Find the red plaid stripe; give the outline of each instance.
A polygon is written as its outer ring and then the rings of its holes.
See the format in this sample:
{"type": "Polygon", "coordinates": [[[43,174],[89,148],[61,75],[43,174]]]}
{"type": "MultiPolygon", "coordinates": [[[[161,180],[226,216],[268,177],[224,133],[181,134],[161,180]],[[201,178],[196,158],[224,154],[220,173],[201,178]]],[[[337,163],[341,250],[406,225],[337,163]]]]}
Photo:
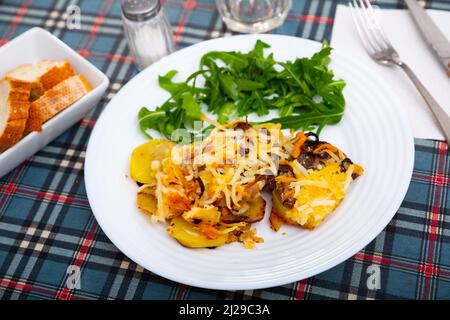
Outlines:
{"type": "Polygon", "coordinates": [[[193,9],[197,6],[197,2],[194,0],[188,0],[184,2],[183,7],[183,11],[181,19],[176,28],[174,38],[174,42],[177,43],[179,42],[185,25],[189,15],[193,9]]]}
{"type": "Polygon", "coordinates": [[[392,266],[410,270],[414,272],[423,272],[423,274],[429,278],[433,276],[441,276],[450,277],[450,270],[443,270],[438,267],[430,262],[425,262],[425,264],[419,262],[416,264],[404,261],[397,260],[394,258],[381,257],[377,255],[361,252],[359,252],[352,257],[359,261],[363,261],[368,262],[372,264],[382,265],[388,268],[392,266]]]}
{"type": "Polygon", "coordinates": [[[90,29],[88,36],[83,46],[82,45],[83,49],[81,50],[86,50],[91,44],[99,29],[101,25],[104,21],[105,20],[105,16],[107,13],[113,2],[113,0],[105,0],[104,3],[103,7],[96,18],[94,23],[90,29]]]}
{"type": "MultiPolygon", "coordinates": [[[[78,267],[81,267],[82,263],[86,261],[87,253],[89,249],[92,246],[93,242],[94,232],[92,231],[88,233],[88,234],[82,243],[80,250],[77,252],[73,266],[74,265],[78,267]]],[[[63,288],[63,289],[56,292],[55,297],[56,299],[63,300],[71,300],[73,297],[73,289],[70,289],[66,287],[63,288]]]]}
{"type": "Polygon", "coordinates": [[[3,287],[16,290],[23,291],[30,291],[34,288],[30,285],[25,284],[27,283],[21,282],[16,282],[11,280],[5,279],[0,279],[0,287],[3,287]]]}
{"type": "Polygon", "coordinates": [[[18,9],[17,13],[11,21],[11,22],[8,28],[1,39],[0,40],[0,46],[8,42],[9,39],[20,22],[25,14],[30,4],[30,0],[28,0],[20,6],[19,11],[18,9]]]}
{"type": "MultiPolygon", "coordinates": [[[[90,0],[76,0],[82,9],[82,30],[71,31],[59,26],[69,0],[61,0],[60,9],[47,7],[41,2],[12,0],[2,5],[13,13],[7,22],[0,20],[0,45],[7,42],[21,28],[32,27],[37,18],[45,27],[46,19],[53,20],[50,30],[106,72],[112,84],[99,107],[36,156],[23,164],[9,175],[0,180],[0,292],[0,299],[36,297],[50,299],[140,298],[193,299],[206,296],[216,299],[268,298],[273,299],[363,298],[440,298],[450,296],[450,264],[448,252],[450,237],[450,225],[446,215],[449,183],[448,166],[450,159],[445,143],[420,140],[416,141],[416,151],[427,155],[416,169],[413,175],[412,191],[420,193],[418,199],[408,196],[396,217],[377,239],[342,265],[316,277],[275,288],[233,292],[203,290],[173,283],[144,270],[123,256],[98,228],[91,214],[84,190],[81,166],[89,135],[104,105],[118,89],[136,73],[121,33],[119,5],[111,0],[101,3],[101,12],[90,12],[90,0]],[[383,281],[391,281],[390,274],[404,281],[414,281],[418,284],[412,290],[407,285],[393,288],[390,282],[383,282],[380,291],[368,290],[366,286],[366,267],[372,264],[381,265],[383,281]],[[70,291],[66,286],[66,267],[73,264],[81,267],[83,276],[82,289],[70,291]],[[417,257],[410,256],[409,248],[417,251],[417,257]],[[49,273],[57,273],[58,277],[47,278],[49,273]],[[58,13],[56,18],[49,16],[55,9],[58,13]],[[102,37],[108,38],[103,47],[102,37]],[[415,241],[414,246],[408,247],[410,241],[415,241]]],[[[179,47],[207,39],[210,35],[221,36],[226,30],[218,14],[213,0],[190,1],[170,0],[163,2],[175,31],[174,37],[179,47]],[[205,16],[205,21],[194,21],[193,17],[205,16]]],[[[330,37],[336,1],[330,6],[327,0],[299,0],[288,17],[289,23],[282,27],[285,31],[320,41],[330,37]]],[[[428,6],[450,9],[450,1],[427,1],[428,6]]],[[[384,0],[377,3],[391,7],[401,5],[398,1],[384,0]]]]}
{"type": "Polygon", "coordinates": [[[307,15],[299,15],[289,14],[288,17],[288,19],[305,21],[309,21],[318,23],[329,24],[333,24],[334,20],[333,18],[317,16],[307,15]]]}

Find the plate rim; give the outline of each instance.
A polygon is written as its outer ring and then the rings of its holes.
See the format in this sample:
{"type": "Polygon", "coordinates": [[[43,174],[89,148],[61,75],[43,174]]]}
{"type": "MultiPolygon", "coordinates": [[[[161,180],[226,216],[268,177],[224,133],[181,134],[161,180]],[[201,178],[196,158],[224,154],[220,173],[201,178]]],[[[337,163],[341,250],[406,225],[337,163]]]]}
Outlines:
{"type": "MultiPolygon", "coordinates": [[[[144,267],[149,264],[134,254],[129,254],[124,249],[119,239],[106,227],[100,214],[96,214],[95,201],[91,201],[89,196],[91,188],[90,177],[88,173],[90,170],[90,160],[95,139],[95,134],[100,126],[98,126],[107,111],[108,106],[121,96],[127,87],[137,81],[145,74],[146,70],[151,68],[171,56],[181,54],[186,50],[194,46],[202,45],[206,42],[212,42],[221,41],[222,39],[237,38],[262,39],[279,38],[292,39],[299,41],[310,42],[320,46],[320,42],[293,36],[272,34],[263,34],[255,35],[237,35],[206,40],[181,49],[151,65],[137,74],[125,84],[113,98],[105,107],[98,119],[96,125],[91,133],[86,151],[84,170],[86,193],[94,216],[102,230],[111,242],[126,256],[133,261],[147,270],[169,280],[188,285],[207,289],[222,290],[241,290],[260,289],[283,285],[309,278],[332,268],[350,258],[365,247],[379,235],[386,227],[396,214],[402,203],[408,189],[411,179],[413,171],[415,150],[414,141],[411,124],[405,117],[402,122],[405,133],[405,137],[409,137],[407,141],[409,145],[405,147],[410,150],[407,158],[408,162],[403,165],[408,172],[407,176],[401,184],[401,194],[396,190],[397,195],[395,204],[396,210],[389,217],[384,220],[358,241],[358,245],[352,245],[343,250],[340,255],[335,258],[330,262],[325,263],[320,267],[308,272],[301,277],[295,277],[295,275],[286,276],[279,279],[259,280],[251,285],[247,284],[243,285],[227,282],[226,285],[220,282],[214,283],[188,278],[171,273],[166,273],[160,267],[158,271],[156,269],[144,267]]],[[[394,98],[392,105],[398,105],[400,102],[389,86],[383,87],[390,92],[390,96],[394,98]]],[[[335,50],[339,56],[344,56],[340,50],[335,50]]],[[[363,63],[358,63],[360,67],[366,67],[363,63]]],[[[380,77],[371,75],[378,79],[380,77]]],[[[397,114],[401,114],[398,109],[397,114]]]]}

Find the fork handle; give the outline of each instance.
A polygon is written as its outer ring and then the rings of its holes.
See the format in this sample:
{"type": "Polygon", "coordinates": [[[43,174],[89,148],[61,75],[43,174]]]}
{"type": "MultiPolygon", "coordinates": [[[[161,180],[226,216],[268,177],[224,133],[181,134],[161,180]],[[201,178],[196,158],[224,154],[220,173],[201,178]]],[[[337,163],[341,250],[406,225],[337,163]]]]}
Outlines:
{"type": "Polygon", "coordinates": [[[446,139],[448,145],[450,146],[450,117],[447,113],[438,103],[422,83],[417,77],[408,65],[401,61],[396,61],[396,64],[404,70],[414,84],[434,115],[442,130],[446,139]]]}

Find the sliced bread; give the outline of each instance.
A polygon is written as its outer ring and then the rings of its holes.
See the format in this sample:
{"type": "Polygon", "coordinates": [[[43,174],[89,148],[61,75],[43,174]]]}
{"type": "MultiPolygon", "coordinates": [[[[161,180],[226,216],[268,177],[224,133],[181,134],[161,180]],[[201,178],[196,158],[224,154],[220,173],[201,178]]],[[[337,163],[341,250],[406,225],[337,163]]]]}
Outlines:
{"type": "Polygon", "coordinates": [[[30,100],[33,101],[38,99],[46,91],[62,81],[75,74],[71,65],[67,60],[56,61],[44,60],[34,64],[28,64],[22,65],[11,71],[6,74],[7,77],[14,79],[30,82],[32,86],[31,89],[30,100]]]}
{"type": "Polygon", "coordinates": [[[10,147],[16,143],[22,138],[26,125],[29,112],[30,104],[29,100],[31,85],[29,82],[8,78],[0,80],[0,152],[10,147]]]}
{"type": "Polygon", "coordinates": [[[60,112],[68,107],[88,93],[92,88],[85,78],[81,75],[75,75],[64,80],[45,92],[40,98],[32,102],[26,127],[25,133],[33,131],[42,131],[42,124],[60,112]]]}

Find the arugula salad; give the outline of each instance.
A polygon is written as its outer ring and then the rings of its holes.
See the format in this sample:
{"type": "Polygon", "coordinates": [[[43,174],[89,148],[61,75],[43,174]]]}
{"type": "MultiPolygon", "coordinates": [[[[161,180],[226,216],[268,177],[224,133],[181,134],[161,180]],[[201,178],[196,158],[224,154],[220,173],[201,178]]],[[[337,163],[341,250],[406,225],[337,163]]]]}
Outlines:
{"type": "Polygon", "coordinates": [[[270,46],[259,39],[252,50],[246,53],[231,51],[214,51],[206,53],[201,57],[199,68],[182,82],[175,82],[176,70],[170,71],[158,78],[160,87],[170,93],[170,98],[152,111],[145,107],[141,108],[138,115],[140,129],[148,138],[152,138],[149,129],[157,130],[166,138],[175,142],[181,142],[176,133],[178,129],[186,129],[194,140],[205,138],[212,126],[204,126],[200,130],[193,125],[196,120],[222,124],[253,114],[260,116],[268,115],[271,110],[275,110],[279,115],[267,122],[279,123],[283,129],[288,129],[308,131],[314,130],[319,134],[323,126],[339,123],[346,107],[343,92],[345,81],[335,78],[333,71],[328,68],[332,49],[325,41],[320,51],[309,58],[298,58],[293,61],[282,62],[274,60],[273,53],[264,54],[270,46]],[[215,116],[212,120],[204,114],[205,110],[215,116]]]}

